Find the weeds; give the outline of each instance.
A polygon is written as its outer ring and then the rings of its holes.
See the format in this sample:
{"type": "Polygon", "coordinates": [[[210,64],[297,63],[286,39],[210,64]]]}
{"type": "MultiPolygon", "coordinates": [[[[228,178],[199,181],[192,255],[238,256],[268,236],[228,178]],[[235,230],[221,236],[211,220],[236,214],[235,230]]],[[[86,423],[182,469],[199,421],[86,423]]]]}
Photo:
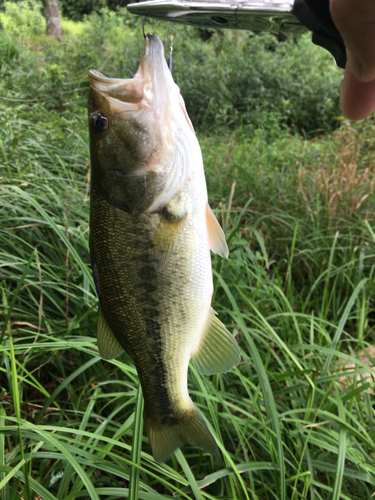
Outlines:
{"type": "Polygon", "coordinates": [[[8,0],[3,3],[4,12],[0,12],[0,22],[5,31],[10,34],[20,36],[24,39],[28,39],[30,36],[41,35],[45,33],[46,27],[46,22],[41,12],[42,4],[34,0],[25,0],[17,4],[8,0]]]}
{"type": "MultiPolygon", "coordinates": [[[[322,203],[333,220],[338,219],[342,213],[346,217],[355,217],[360,209],[366,219],[372,212],[373,203],[372,196],[374,189],[375,173],[374,169],[373,144],[365,145],[363,141],[363,134],[350,127],[349,122],[333,134],[334,149],[325,151],[321,157],[318,164],[314,166],[314,172],[316,188],[322,203]],[[362,204],[366,205],[364,209],[362,204]]],[[[305,180],[303,176],[307,174],[312,179],[306,168],[299,171],[299,189],[307,204],[311,205],[311,190],[304,189],[305,180]]]]}

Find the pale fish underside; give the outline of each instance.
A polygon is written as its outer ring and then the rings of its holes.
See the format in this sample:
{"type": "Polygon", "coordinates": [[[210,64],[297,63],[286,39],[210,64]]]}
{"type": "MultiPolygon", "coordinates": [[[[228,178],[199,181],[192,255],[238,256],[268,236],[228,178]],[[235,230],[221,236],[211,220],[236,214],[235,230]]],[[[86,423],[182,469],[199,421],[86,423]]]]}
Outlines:
{"type": "Polygon", "coordinates": [[[144,396],[144,419],[154,458],[159,461],[165,461],[176,448],[186,443],[194,444],[215,455],[217,451],[215,440],[188,395],[187,374],[190,357],[199,372],[208,375],[227,371],[236,366],[240,358],[238,344],[210,307],[213,289],[210,250],[224,257],[229,255],[223,232],[208,204],[201,152],[182,98],[165,62],[163,46],[158,37],[150,33],[146,38],[141,64],[134,78],[127,80],[108,78],[96,71],[89,71],[90,88],[89,105],[90,146],[92,169],[90,221],[90,251],[94,279],[100,302],[98,325],[98,345],[101,355],[107,359],[115,357],[125,350],[133,357],[139,376],[144,396]]]}

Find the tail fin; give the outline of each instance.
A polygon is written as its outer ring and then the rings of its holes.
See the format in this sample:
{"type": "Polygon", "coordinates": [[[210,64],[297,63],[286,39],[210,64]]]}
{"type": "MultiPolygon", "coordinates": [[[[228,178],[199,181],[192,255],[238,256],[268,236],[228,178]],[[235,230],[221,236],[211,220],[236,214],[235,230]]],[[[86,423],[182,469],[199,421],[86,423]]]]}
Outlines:
{"type": "Polygon", "coordinates": [[[154,459],[158,462],[165,462],[177,448],[187,443],[198,446],[215,456],[217,455],[218,451],[216,443],[212,435],[208,429],[202,417],[196,408],[192,404],[192,408],[187,411],[178,419],[177,423],[172,425],[168,425],[157,423],[144,414],[144,420],[154,459]]]}

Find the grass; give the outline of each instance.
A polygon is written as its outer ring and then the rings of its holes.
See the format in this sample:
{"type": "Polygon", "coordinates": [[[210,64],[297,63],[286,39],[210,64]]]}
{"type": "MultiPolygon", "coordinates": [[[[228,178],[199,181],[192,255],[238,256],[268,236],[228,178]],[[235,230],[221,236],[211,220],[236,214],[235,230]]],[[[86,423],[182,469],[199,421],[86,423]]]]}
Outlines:
{"type": "Polygon", "coordinates": [[[224,499],[295,500],[368,499],[375,493],[374,354],[374,275],[375,271],[373,121],[354,126],[344,122],[337,132],[309,141],[284,129],[272,139],[260,129],[252,135],[241,129],[221,135],[200,136],[211,203],[226,233],[230,252],[229,261],[213,256],[214,291],[213,306],[240,344],[242,359],[240,365],[227,374],[203,377],[191,366],[189,374],[189,391],[217,441],[221,453],[215,459],[192,447],[184,447],[166,464],[155,464],[143,429],[141,396],[135,366],[125,353],[118,360],[103,361],[97,351],[95,330],[97,301],[88,261],[88,190],[90,175],[86,112],[73,87],[61,87],[65,101],[73,100],[67,108],[44,102],[44,93],[33,101],[4,101],[0,114],[1,216],[0,247],[1,329],[0,358],[0,497],[9,500],[20,498],[72,500],[76,498],[105,499],[224,499]]]}
{"type": "MultiPolygon", "coordinates": [[[[72,130],[64,138],[65,117],[42,108],[19,129],[20,154],[10,159],[14,141],[3,135],[7,174],[3,176],[0,203],[2,221],[1,244],[1,287],[3,292],[4,336],[1,347],[2,411],[1,487],[6,499],[16,498],[22,491],[45,498],[169,498],[176,495],[186,498],[244,498],[287,499],[370,498],[375,488],[374,461],[374,412],[371,399],[374,382],[368,365],[355,354],[373,344],[374,236],[372,229],[372,192],[356,213],[350,206],[337,220],[327,211],[316,168],[315,196],[312,191],[313,164],[307,162],[305,171],[296,175],[294,168],[296,158],[302,163],[319,149],[319,162],[344,134],[316,143],[289,137],[276,165],[263,160],[262,169],[248,162],[254,147],[263,158],[270,146],[256,141],[244,145],[233,135],[230,159],[226,159],[213,138],[201,138],[213,204],[226,232],[231,254],[228,262],[214,257],[215,308],[239,341],[243,362],[228,374],[206,378],[191,368],[189,377],[190,391],[217,440],[222,454],[215,460],[194,448],[185,448],[165,466],[154,463],[147,439],[143,434],[137,376],[132,362],[126,355],[114,361],[102,361],[97,353],[95,331],[97,302],[88,265],[87,137],[83,128],[84,115],[70,115],[72,130]],[[48,142],[35,147],[35,139],[49,122],[55,131],[48,142]],[[218,158],[228,163],[219,176],[218,158]],[[303,202],[308,193],[314,205],[309,207],[303,202]],[[263,191],[257,193],[255,186],[263,184],[263,191]],[[239,190],[230,184],[235,177],[239,190]],[[344,368],[350,360],[352,368],[344,368]]],[[[21,116],[4,114],[2,130],[16,130],[21,116]]]]}

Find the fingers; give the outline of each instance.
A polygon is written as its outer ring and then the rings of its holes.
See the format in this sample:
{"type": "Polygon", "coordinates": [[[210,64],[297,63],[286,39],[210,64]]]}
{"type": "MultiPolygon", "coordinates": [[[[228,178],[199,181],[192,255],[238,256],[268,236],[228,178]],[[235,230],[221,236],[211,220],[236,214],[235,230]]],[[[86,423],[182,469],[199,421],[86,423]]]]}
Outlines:
{"type": "Polygon", "coordinates": [[[330,7],[332,18],[336,26],[340,32],[346,46],[348,63],[353,74],[360,82],[368,82],[375,79],[375,0],[331,0],[330,7]]]}
{"type": "Polygon", "coordinates": [[[342,37],[346,46],[347,62],[341,95],[341,104],[344,115],[349,119],[358,120],[365,118],[375,111],[375,0],[330,0],[330,7],[332,18],[342,37]]]}
{"type": "Polygon", "coordinates": [[[375,112],[375,80],[368,82],[360,82],[353,74],[348,64],[345,70],[345,74],[341,94],[341,105],[343,113],[348,119],[355,120],[360,120],[365,118],[375,112]]]}

